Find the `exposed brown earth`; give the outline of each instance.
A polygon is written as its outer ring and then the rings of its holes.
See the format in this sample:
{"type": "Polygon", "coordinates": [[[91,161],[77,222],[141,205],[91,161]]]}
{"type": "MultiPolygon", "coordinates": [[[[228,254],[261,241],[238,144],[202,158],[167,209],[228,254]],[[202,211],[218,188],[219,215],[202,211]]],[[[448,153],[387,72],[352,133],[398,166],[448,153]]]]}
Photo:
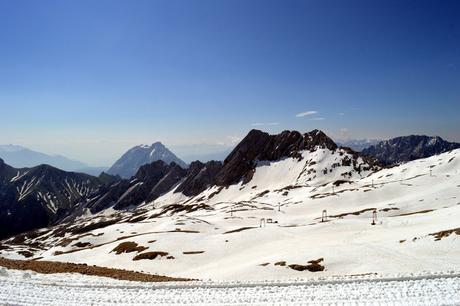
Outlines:
{"type": "Polygon", "coordinates": [[[75,247],[81,248],[91,246],[91,243],[87,242],[78,242],[73,245],[75,247]]]}
{"type": "Polygon", "coordinates": [[[25,258],[29,258],[33,256],[34,254],[32,252],[25,250],[21,250],[23,251],[18,251],[18,255],[19,254],[25,257],[25,258]]]}
{"type": "Polygon", "coordinates": [[[320,259],[308,261],[308,265],[292,264],[287,266],[290,268],[297,271],[303,271],[307,270],[311,272],[317,272],[324,271],[325,267],[324,266],[320,264],[323,260],[323,258],[320,258],[320,259]]]}
{"type": "Polygon", "coordinates": [[[456,228],[454,229],[446,230],[434,233],[431,233],[430,236],[434,236],[435,237],[435,241],[438,241],[444,238],[448,237],[452,234],[455,233],[456,235],[460,235],[460,228],[456,228]]]}
{"type": "Polygon", "coordinates": [[[148,252],[139,254],[133,258],[134,261],[146,259],[149,260],[153,260],[157,258],[157,257],[161,257],[168,256],[169,254],[168,252],[156,251],[154,252],[148,252]]]}
{"type": "Polygon", "coordinates": [[[184,251],[183,253],[184,255],[188,255],[201,254],[205,252],[206,251],[184,251]]]}
{"type": "Polygon", "coordinates": [[[121,243],[111,251],[114,252],[118,255],[123,253],[140,252],[141,252],[149,248],[142,246],[140,246],[134,242],[125,242],[121,243]]]}
{"type": "Polygon", "coordinates": [[[190,279],[169,277],[126,270],[108,268],[96,266],[89,266],[85,264],[79,264],[59,262],[24,260],[15,260],[3,258],[0,257],[0,265],[8,269],[23,270],[30,270],[39,273],[47,274],[64,273],[77,273],[87,275],[106,277],[122,280],[149,282],[185,281],[189,281],[190,279]]]}

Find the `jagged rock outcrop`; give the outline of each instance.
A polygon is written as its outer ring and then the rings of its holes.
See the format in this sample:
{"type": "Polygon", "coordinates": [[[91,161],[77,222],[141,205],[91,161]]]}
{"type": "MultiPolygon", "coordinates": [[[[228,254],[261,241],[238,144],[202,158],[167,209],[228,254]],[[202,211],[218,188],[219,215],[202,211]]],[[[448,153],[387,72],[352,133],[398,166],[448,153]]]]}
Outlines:
{"type": "Polygon", "coordinates": [[[391,166],[417,159],[424,158],[443,153],[455,149],[460,148],[460,143],[452,143],[444,140],[440,137],[418,136],[413,135],[407,136],[399,137],[384,141],[363,150],[362,153],[366,155],[375,157],[382,165],[391,166]]]}
{"type": "Polygon", "coordinates": [[[186,163],[180,159],[160,142],[156,142],[150,146],[144,145],[134,147],[129,150],[118,160],[114,164],[107,172],[108,174],[121,176],[123,178],[130,178],[137,173],[141,166],[160,160],[168,164],[173,162],[183,168],[187,167],[186,163]]]}
{"type": "Polygon", "coordinates": [[[162,195],[168,192],[182,180],[187,174],[187,170],[183,169],[178,165],[172,163],[170,169],[167,174],[163,176],[163,177],[151,190],[146,198],[146,202],[152,201],[156,199],[162,195]]]}
{"type": "Polygon", "coordinates": [[[98,212],[104,209],[111,207],[118,210],[133,206],[136,206],[145,202],[150,202],[169,191],[183,179],[187,171],[173,162],[169,165],[159,159],[158,161],[142,166],[134,176],[129,180],[124,180],[118,181],[113,184],[102,189],[98,195],[83,205],[88,208],[94,213],[98,212]]]}
{"type": "Polygon", "coordinates": [[[117,175],[111,175],[104,172],[102,172],[98,177],[99,180],[103,183],[107,185],[110,185],[121,180],[121,177],[117,175]]]}
{"type": "Polygon", "coordinates": [[[182,182],[174,192],[181,192],[187,196],[195,196],[207,189],[209,187],[215,184],[215,179],[217,175],[222,169],[222,162],[218,161],[210,161],[204,164],[199,161],[196,161],[191,163],[187,173],[186,178],[183,183],[182,182]]]}
{"type": "Polygon", "coordinates": [[[130,181],[125,192],[124,192],[114,204],[114,209],[122,209],[131,206],[136,206],[146,201],[148,196],[152,190],[169,171],[171,171],[171,168],[177,166],[177,165],[173,163],[169,165],[162,161],[158,160],[150,164],[145,165],[140,168],[136,174],[130,181]]]}
{"type": "Polygon", "coordinates": [[[312,150],[316,148],[326,148],[332,150],[336,150],[337,146],[332,139],[331,139],[321,131],[316,130],[303,134],[296,131],[284,131],[277,135],[273,135],[257,130],[251,130],[247,136],[243,139],[225,160],[222,170],[217,175],[215,181],[217,185],[226,186],[239,182],[242,179],[244,183],[250,181],[254,169],[258,160],[273,161],[286,157],[301,158],[300,151],[307,150],[312,150]]]}

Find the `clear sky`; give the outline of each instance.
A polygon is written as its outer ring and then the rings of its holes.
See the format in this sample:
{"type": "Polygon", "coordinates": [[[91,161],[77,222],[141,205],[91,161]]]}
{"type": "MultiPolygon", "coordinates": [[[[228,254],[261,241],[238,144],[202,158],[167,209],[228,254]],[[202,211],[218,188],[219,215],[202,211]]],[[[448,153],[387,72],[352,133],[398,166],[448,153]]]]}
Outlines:
{"type": "Polygon", "coordinates": [[[0,0],[0,144],[14,143],[49,153],[58,153],[95,165],[108,165],[131,146],[160,140],[167,145],[218,144],[231,145],[254,127],[273,133],[286,129],[305,131],[321,128],[335,138],[383,138],[411,134],[439,135],[449,140],[460,141],[460,0],[375,1],[217,0],[125,0],[64,0],[46,1],[0,0]]]}

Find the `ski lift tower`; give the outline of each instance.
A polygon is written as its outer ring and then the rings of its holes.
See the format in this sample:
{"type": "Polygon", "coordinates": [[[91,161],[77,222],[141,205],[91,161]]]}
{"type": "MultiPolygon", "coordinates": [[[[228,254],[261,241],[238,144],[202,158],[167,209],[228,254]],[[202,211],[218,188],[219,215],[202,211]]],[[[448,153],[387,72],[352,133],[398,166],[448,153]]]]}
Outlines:
{"type": "Polygon", "coordinates": [[[372,216],[372,221],[371,225],[376,225],[377,217],[377,210],[374,210],[372,216]]]}

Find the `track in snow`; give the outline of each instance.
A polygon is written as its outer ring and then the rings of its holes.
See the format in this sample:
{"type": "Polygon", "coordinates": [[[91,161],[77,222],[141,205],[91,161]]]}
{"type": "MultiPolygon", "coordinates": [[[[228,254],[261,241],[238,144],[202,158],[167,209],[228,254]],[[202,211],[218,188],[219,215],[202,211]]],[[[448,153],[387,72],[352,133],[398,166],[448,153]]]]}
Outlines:
{"type": "Polygon", "coordinates": [[[234,283],[202,284],[154,284],[120,281],[96,277],[73,275],[44,275],[15,271],[4,272],[0,278],[0,305],[110,305],[114,304],[133,305],[151,304],[160,305],[206,304],[210,305],[247,304],[270,304],[297,305],[301,304],[318,305],[324,304],[357,305],[369,304],[377,305],[460,305],[460,276],[456,275],[396,278],[368,280],[343,280],[306,283],[287,282],[283,283],[260,283],[238,284],[234,283]]]}

